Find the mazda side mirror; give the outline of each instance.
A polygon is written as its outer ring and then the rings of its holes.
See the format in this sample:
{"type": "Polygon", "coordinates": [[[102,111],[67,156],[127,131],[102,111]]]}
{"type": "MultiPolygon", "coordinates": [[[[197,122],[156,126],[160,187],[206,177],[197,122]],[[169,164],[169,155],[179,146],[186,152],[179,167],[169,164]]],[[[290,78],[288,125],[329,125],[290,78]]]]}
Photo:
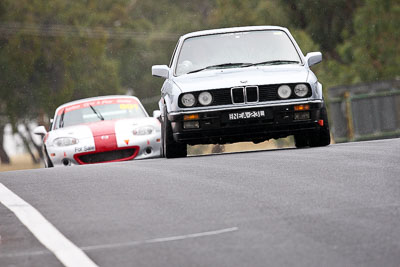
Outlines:
{"type": "Polygon", "coordinates": [[[44,126],[39,126],[35,128],[33,132],[34,134],[38,135],[43,136],[47,134],[47,132],[44,126]]]}

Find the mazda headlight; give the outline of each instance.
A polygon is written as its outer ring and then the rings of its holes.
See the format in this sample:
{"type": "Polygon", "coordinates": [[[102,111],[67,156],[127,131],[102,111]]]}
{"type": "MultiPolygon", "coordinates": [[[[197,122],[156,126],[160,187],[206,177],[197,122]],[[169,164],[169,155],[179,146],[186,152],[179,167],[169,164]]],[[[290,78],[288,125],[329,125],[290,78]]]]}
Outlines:
{"type": "Polygon", "coordinates": [[[188,94],[184,94],[181,98],[181,103],[186,107],[193,107],[195,104],[196,100],[194,95],[190,93],[186,93],[188,94]]]}
{"type": "Polygon", "coordinates": [[[304,97],[308,94],[309,90],[308,86],[305,84],[297,84],[294,89],[294,94],[295,92],[296,96],[300,97],[304,97]]]}
{"type": "Polygon", "coordinates": [[[53,145],[58,146],[56,147],[61,147],[74,145],[79,143],[79,140],[75,138],[71,137],[59,137],[61,138],[57,138],[53,141],[53,145]]]}
{"type": "Polygon", "coordinates": [[[198,99],[201,105],[206,106],[211,104],[213,99],[212,95],[210,94],[212,93],[207,92],[203,92],[199,95],[198,99]]]}
{"type": "Polygon", "coordinates": [[[155,127],[151,126],[140,126],[142,127],[138,127],[133,130],[133,134],[136,135],[149,135],[153,134],[156,130],[155,127]]]}
{"type": "Polygon", "coordinates": [[[278,92],[279,97],[282,99],[286,99],[290,97],[292,92],[291,88],[287,85],[281,85],[278,89],[277,94],[278,92]]]}

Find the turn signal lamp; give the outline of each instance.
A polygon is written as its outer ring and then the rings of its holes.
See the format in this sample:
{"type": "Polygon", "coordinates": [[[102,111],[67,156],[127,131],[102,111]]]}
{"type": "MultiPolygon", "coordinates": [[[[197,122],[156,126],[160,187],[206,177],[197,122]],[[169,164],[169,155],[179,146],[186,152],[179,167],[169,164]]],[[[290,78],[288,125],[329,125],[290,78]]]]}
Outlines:
{"type": "Polygon", "coordinates": [[[311,107],[307,104],[305,105],[298,105],[294,106],[294,110],[297,111],[303,111],[311,109],[309,108],[311,107]]]}
{"type": "Polygon", "coordinates": [[[199,114],[191,114],[189,115],[184,115],[184,121],[193,120],[198,120],[199,118],[199,114]]]}

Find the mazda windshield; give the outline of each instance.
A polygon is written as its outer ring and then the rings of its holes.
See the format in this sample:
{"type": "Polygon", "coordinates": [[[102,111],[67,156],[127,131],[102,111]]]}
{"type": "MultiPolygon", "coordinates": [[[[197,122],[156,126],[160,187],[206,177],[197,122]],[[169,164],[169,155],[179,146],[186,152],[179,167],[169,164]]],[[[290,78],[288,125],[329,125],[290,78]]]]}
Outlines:
{"type": "Polygon", "coordinates": [[[145,112],[135,99],[107,99],[100,101],[94,101],[76,104],[58,110],[54,126],[55,129],[81,124],[95,122],[105,120],[109,120],[133,118],[142,118],[147,117],[145,112]]]}

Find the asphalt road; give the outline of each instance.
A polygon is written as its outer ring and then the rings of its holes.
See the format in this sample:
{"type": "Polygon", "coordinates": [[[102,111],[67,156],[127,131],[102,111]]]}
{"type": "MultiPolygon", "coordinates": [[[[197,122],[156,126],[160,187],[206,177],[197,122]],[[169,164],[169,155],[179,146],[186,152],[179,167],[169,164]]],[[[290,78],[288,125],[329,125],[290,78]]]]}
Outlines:
{"type": "MultiPolygon", "coordinates": [[[[32,170],[0,173],[0,182],[34,207],[66,237],[82,250],[99,266],[343,266],[400,266],[400,139],[332,145],[324,148],[288,149],[191,157],[180,159],[159,159],[65,168],[32,170]]],[[[59,260],[37,240],[9,209],[0,204],[0,266],[62,266],[59,260]]]]}

